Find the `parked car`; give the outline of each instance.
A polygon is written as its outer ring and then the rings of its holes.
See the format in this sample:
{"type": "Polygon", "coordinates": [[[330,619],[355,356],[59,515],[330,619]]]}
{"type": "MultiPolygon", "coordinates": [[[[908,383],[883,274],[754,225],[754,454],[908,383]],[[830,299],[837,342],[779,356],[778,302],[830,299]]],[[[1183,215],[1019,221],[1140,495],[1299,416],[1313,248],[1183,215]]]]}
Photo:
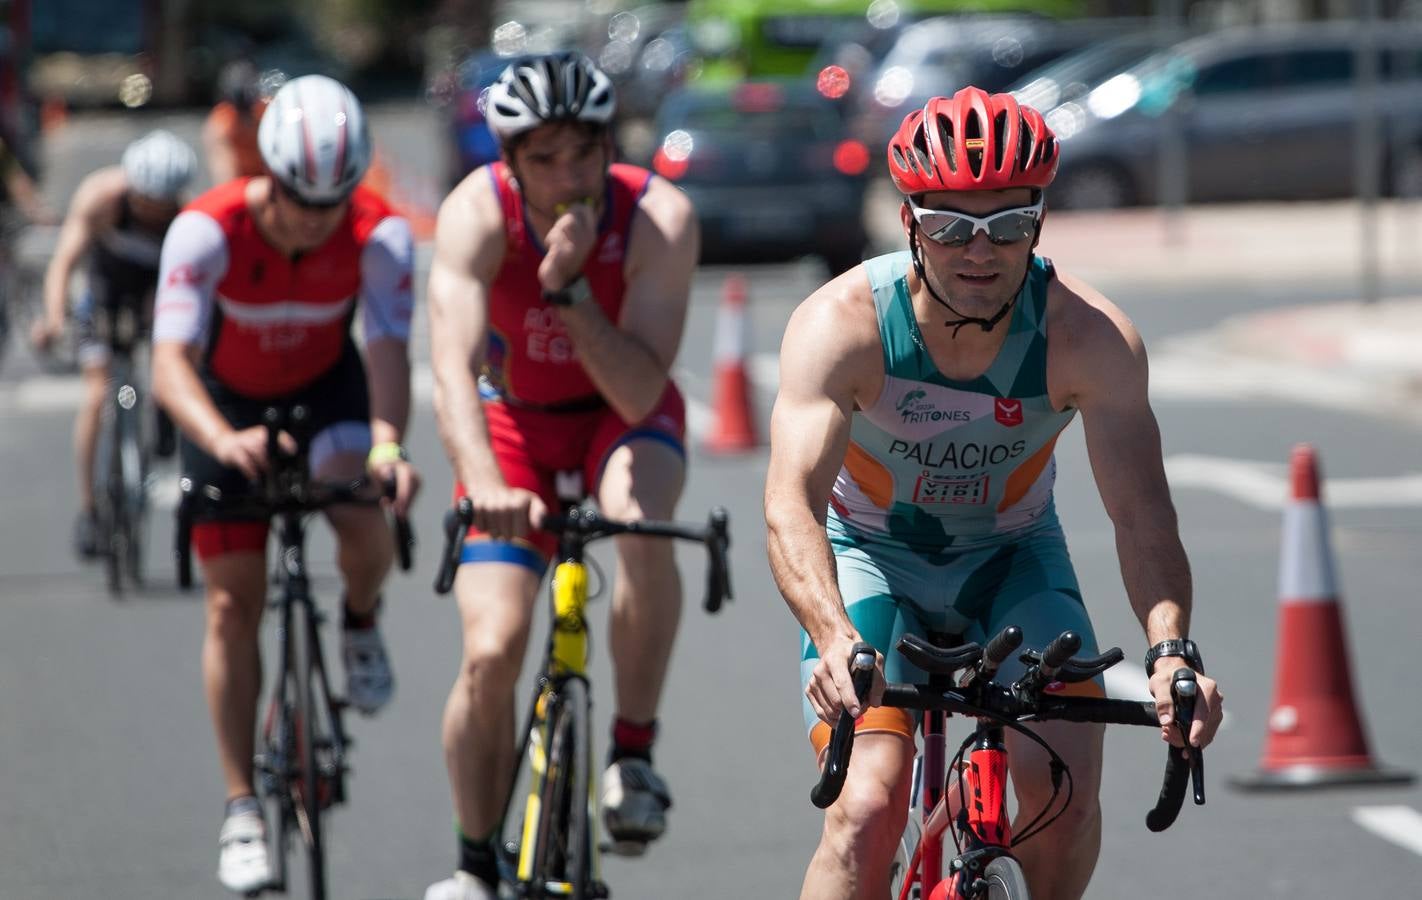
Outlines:
{"type": "Polygon", "coordinates": [[[1173,45],[1189,35],[1177,33],[1172,39],[1169,32],[1163,34],[1152,29],[1131,32],[1124,36],[1076,50],[1027,73],[1007,89],[1018,101],[1042,112],[1046,112],[1064,103],[1077,100],[1098,83],[1137,64],[1158,50],[1173,45]]]}
{"type": "Polygon", "coordinates": [[[695,85],[669,94],[656,118],[657,149],[652,160],[655,171],[678,184],[687,193],[697,211],[702,233],[702,255],[705,262],[782,259],[808,254],[820,256],[832,272],[841,272],[860,262],[867,242],[863,219],[865,175],[872,157],[868,147],[850,137],[835,106],[807,84],[764,80],[733,85],[695,85]]]}
{"type": "Polygon", "coordinates": [[[864,84],[862,97],[855,104],[853,134],[871,146],[883,145],[909,111],[924,104],[931,96],[950,96],[964,86],[974,85],[990,92],[1002,91],[1026,73],[1082,47],[1125,35],[1139,28],[1140,19],[1096,19],[1061,21],[1027,14],[1011,16],[957,16],[928,19],[905,29],[864,84]]]}
{"type": "MultiPolygon", "coordinates": [[[[1057,207],[1108,207],[1157,202],[1163,113],[1177,112],[1185,150],[1187,196],[1192,202],[1341,197],[1355,193],[1354,164],[1359,97],[1354,75],[1358,23],[1330,22],[1223,30],[1187,40],[1097,82],[1078,97],[1043,112],[1061,142],[1061,167],[1050,200],[1057,207]]],[[[1398,192],[1422,182],[1422,27],[1392,23],[1376,32],[1380,54],[1379,108],[1382,131],[1384,189],[1398,192]]]]}

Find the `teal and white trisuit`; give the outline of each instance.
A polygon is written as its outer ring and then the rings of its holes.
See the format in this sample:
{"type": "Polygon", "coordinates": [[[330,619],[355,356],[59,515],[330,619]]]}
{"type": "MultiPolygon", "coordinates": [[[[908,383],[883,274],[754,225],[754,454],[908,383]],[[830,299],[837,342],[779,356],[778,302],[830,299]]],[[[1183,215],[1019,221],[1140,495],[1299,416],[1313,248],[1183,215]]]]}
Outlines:
{"type": "MultiPolygon", "coordinates": [[[[836,562],[838,583],[849,617],[864,638],[885,656],[887,679],[902,683],[926,679],[893,648],[902,633],[942,632],[982,642],[1007,625],[1018,624],[1025,632],[1024,648],[1040,649],[1067,628],[1083,635],[1082,654],[1096,654],[1096,642],[1053,504],[1054,444],[1076,410],[1053,410],[1046,385],[1048,287],[1055,275],[1049,261],[1034,256],[1010,316],[1006,340],[984,375],[969,381],[952,380],[938,371],[927,351],[912,308],[907,284],[911,255],[906,250],[865,261],[879,325],[885,372],[883,390],[868,408],[853,413],[849,447],[831,494],[826,526],[836,562]]],[[[801,685],[807,684],[819,653],[802,629],[801,685]]],[[[1000,671],[999,680],[1015,678],[1023,667],[1013,658],[1000,671]]],[[[803,705],[807,729],[819,721],[807,700],[803,705]]]]}

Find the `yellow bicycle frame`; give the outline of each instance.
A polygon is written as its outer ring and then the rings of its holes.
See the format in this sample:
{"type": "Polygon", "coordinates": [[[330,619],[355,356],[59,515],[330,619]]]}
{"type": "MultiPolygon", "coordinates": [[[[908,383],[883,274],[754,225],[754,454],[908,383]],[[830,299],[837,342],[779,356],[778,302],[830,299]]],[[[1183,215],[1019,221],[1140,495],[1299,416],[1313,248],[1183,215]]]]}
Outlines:
{"type": "MultiPolygon", "coordinates": [[[[588,572],[586,564],[564,560],[556,566],[550,586],[553,600],[552,634],[543,686],[535,706],[541,740],[530,742],[530,763],[532,775],[525,807],[516,876],[523,883],[531,878],[537,847],[536,827],[541,810],[541,793],[548,779],[557,774],[548,770],[547,749],[551,744],[550,721],[547,715],[549,700],[558,681],[568,677],[585,677],[588,654],[588,638],[585,617],[585,610],[588,598],[588,572]]],[[[596,816],[589,815],[590,847],[595,850],[598,845],[596,816]]],[[[595,879],[600,877],[600,861],[596,852],[591,852],[591,875],[595,879]]],[[[572,884],[548,885],[571,893],[572,884]]],[[[592,799],[593,779],[589,778],[589,805],[592,799]]]]}

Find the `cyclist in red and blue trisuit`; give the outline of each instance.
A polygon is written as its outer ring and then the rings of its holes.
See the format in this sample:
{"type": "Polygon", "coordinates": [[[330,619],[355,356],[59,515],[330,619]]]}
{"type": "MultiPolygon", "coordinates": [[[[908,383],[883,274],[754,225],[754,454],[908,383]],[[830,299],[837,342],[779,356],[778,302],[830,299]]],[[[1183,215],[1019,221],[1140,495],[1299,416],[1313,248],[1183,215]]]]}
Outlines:
{"type": "MultiPolygon", "coordinates": [[[[439,215],[429,289],[438,420],[459,487],[473,502],[474,524],[455,583],[463,632],[463,663],[445,709],[444,743],[459,831],[459,863],[456,875],[429,888],[426,900],[488,900],[497,881],[493,840],[513,767],[514,684],[523,658],[536,591],[556,541],[536,528],[545,512],[558,509],[560,473],[572,473],[611,518],[671,518],[684,479],[684,404],[668,372],[678,351],[698,249],[698,232],[689,202],[675,186],[641,169],[615,164],[609,127],[614,103],[610,79],[579,54],[556,54],[511,65],[489,91],[485,116],[501,142],[502,160],[474,171],[446,198],[439,215]]],[[[680,612],[681,586],[670,545],[645,538],[620,537],[609,637],[616,670],[616,704],[603,798],[608,831],[618,847],[639,849],[662,833],[670,797],[651,760],[657,710],[680,612]]]]}

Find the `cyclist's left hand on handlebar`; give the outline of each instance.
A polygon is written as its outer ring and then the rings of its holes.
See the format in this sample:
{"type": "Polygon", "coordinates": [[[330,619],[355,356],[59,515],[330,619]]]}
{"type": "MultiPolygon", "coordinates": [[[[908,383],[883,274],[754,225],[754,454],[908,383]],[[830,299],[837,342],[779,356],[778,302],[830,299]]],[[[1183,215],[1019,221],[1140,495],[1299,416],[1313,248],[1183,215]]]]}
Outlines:
{"type": "Polygon", "coordinates": [[[384,499],[383,502],[389,505],[397,517],[408,518],[411,504],[421,487],[421,478],[417,469],[409,461],[397,460],[372,467],[371,474],[380,484],[389,484],[393,482],[395,486],[395,494],[393,499],[384,499]]]}
{"type": "Polygon", "coordinates": [[[595,211],[590,204],[580,202],[571,204],[557,219],[546,237],[546,253],[538,271],[539,280],[543,288],[553,291],[561,290],[577,278],[597,238],[597,220],[595,211]]]}
{"type": "Polygon", "coordinates": [[[847,711],[856,718],[881,701],[886,683],[883,670],[884,660],[881,654],[876,653],[875,668],[868,698],[864,701],[859,700],[855,691],[850,670],[851,649],[862,639],[854,634],[837,639],[821,650],[821,656],[804,691],[818,717],[832,727],[837,723],[841,711],[847,711]]]}
{"type": "MultiPolygon", "coordinates": [[[[1214,679],[1196,672],[1198,689],[1193,722],[1190,727],[1190,745],[1203,749],[1211,742],[1221,722],[1223,697],[1214,679]]],[[[1190,667],[1182,660],[1167,656],[1155,664],[1155,671],[1150,680],[1150,689],[1160,718],[1162,739],[1177,747],[1184,747],[1179,731],[1174,724],[1174,705],[1171,694],[1172,679],[1176,670],[1190,667]]]]}

